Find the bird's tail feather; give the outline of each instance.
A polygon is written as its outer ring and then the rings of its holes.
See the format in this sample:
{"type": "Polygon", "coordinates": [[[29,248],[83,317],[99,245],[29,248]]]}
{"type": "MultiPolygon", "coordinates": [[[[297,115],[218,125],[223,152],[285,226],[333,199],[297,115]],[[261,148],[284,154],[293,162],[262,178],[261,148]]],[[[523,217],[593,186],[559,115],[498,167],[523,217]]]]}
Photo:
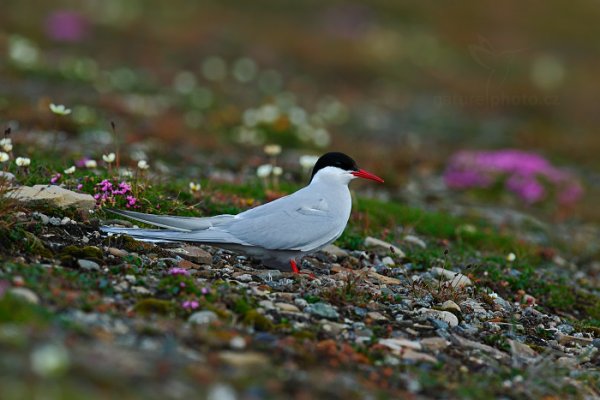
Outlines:
{"type": "Polygon", "coordinates": [[[216,226],[235,217],[234,215],[222,215],[211,217],[207,217],[203,218],[199,217],[187,217],[149,214],[131,211],[112,209],[108,208],[106,210],[115,214],[148,224],[177,231],[186,232],[207,229],[211,227],[216,226]]]}
{"type": "Polygon", "coordinates": [[[225,231],[214,229],[206,229],[194,231],[182,231],[163,229],[149,229],[127,228],[120,228],[104,226],[100,228],[104,233],[115,234],[126,234],[140,241],[157,242],[174,242],[172,241],[183,242],[212,243],[225,243],[245,245],[251,245],[242,241],[225,231]]]}

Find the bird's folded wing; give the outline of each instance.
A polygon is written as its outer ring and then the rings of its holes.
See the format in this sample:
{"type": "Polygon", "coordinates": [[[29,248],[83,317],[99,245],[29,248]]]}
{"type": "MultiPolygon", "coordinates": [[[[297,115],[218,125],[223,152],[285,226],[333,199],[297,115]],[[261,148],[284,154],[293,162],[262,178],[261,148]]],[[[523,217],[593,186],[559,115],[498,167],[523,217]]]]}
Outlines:
{"type": "Polygon", "coordinates": [[[289,250],[310,251],[334,240],[342,234],[346,221],[341,226],[330,212],[318,209],[313,209],[305,207],[295,209],[289,210],[281,209],[275,210],[271,213],[261,213],[257,215],[245,215],[224,227],[228,232],[241,241],[246,242],[252,245],[274,250],[289,250]]]}
{"type": "Polygon", "coordinates": [[[149,214],[125,210],[108,209],[106,210],[116,214],[122,216],[151,225],[174,230],[186,232],[197,230],[207,229],[214,226],[216,226],[236,217],[233,215],[222,215],[211,217],[199,218],[201,217],[187,217],[149,214]]]}

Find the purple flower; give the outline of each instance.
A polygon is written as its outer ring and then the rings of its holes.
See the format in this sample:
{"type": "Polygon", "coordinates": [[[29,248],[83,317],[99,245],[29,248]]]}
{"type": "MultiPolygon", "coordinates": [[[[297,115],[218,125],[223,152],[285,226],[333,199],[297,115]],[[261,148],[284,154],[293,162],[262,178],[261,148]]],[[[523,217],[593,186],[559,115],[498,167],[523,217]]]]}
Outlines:
{"type": "Polygon", "coordinates": [[[55,184],[60,180],[61,176],[61,174],[60,173],[56,173],[50,180],[51,185],[52,184],[55,184]]]}
{"type": "Polygon", "coordinates": [[[201,293],[204,295],[208,294],[210,291],[210,289],[205,287],[204,286],[201,290],[201,293]]]}
{"type": "Polygon", "coordinates": [[[76,188],[77,190],[81,190],[83,188],[83,184],[78,184],[76,188]]]}
{"type": "Polygon", "coordinates": [[[199,307],[199,302],[195,300],[187,300],[182,303],[182,307],[187,310],[191,310],[195,309],[199,307]]]}
{"type": "Polygon", "coordinates": [[[540,155],[518,150],[507,149],[495,151],[461,151],[452,156],[444,175],[444,179],[448,187],[455,189],[484,188],[489,187],[498,182],[504,181],[504,185],[507,190],[514,193],[528,204],[532,204],[544,200],[547,194],[546,186],[553,187],[552,192],[556,192],[558,202],[563,205],[575,203],[583,194],[583,190],[581,186],[572,175],[553,166],[540,155]]]}
{"type": "Polygon", "coordinates": [[[189,272],[186,269],[177,267],[174,267],[170,269],[169,268],[168,273],[170,275],[174,275],[172,276],[178,275],[189,276],[189,272]]]}
{"type": "Polygon", "coordinates": [[[55,41],[70,42],[80,42],[89,34],[89,22],[84,16],[77,12],[65,10],[59,10],[61,11],[56,11],[47,16],[45,23],[45,31],[48,36],[55,41]]]}

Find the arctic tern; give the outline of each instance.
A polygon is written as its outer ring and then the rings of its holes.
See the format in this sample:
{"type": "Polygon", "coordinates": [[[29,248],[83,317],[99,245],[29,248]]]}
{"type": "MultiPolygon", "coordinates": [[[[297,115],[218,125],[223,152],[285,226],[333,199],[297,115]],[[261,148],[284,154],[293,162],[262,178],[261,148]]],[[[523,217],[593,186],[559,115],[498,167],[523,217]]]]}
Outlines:
{"type": "Polygon", "coordinates": [[[359,168],[353,159],[341,152],[329,152],[320,157],[314,166],[309,184],[305,187],[289,195],[235,215],[221,215],[210,217],[186,217],[148,214],[132,211],[109,209],[113,213],[165,229],[152,229],[101,227],[104,232],[114,234],[125,234],[142,241],[165,242],[190,242],[201,243],[238,252],[256,259],[269,268],[299,272],[296,262],[306,255],[316,252],[336,240],[343,232],[350,217],[352,202],[348,184],[356,177],[383,182],[379,177],[359,168]]]}

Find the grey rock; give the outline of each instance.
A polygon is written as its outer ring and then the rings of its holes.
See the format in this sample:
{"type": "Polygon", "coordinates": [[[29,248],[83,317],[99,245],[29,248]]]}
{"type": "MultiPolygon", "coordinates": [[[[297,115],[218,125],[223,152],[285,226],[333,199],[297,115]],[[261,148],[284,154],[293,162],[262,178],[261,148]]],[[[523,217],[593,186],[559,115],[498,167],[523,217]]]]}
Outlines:
{"type": "Polygon", "coordinates": [[[61,219],[57,217],[50,217],[49,220],[49,224],[55,226],[60,226],[61,224],[61,219]]]}
{"type": "Polygon", "coordinates": [[[422,308],[417,311],[417,313],[425,316],[431,318],[435,319],[440,320],[447,323],[450,327],[454,327],[458,325],[459,321],[455,315],[450,312],[424,308],[422,308]]]}
{"type": "Polygon", "coordinates": [[[39,304],[40,300],[36,293],[31,290],[27,288],[21,287],[17,287],[7,290],[11,295],[24,301],[33,304],[39,304]]]}
{"type": "Polygon", "coordinates": [[[446,300],[441,306],[441,310],[456,313],[461,313],[461,307],[453,301],[451,300],[446,300]]]}
{"type": "Polygon", "coordinates": [[[384,255],[391,254],[396,254],[398,257],[403,258],[405,257],[405,253],[398,247],[392,244],[376,238],[370,236],[365,239],[364,244],[367,247],[371,249],[378,254],[384,255]]]}
{"type": "Polygon", "coordinates": [[[36,185],[32,187],[26,186],[22,186],[9,193],[8,197],[14,198],[22,202],[41,201],[48,201],[53,203],[60,208],[66,208],[72,206],[85,211],[95,208],[96,201],[91,195],[87,194],[74,192],[56,185],[36,185]]]}
{"type": "Polygon", "coordinates": [[[145,287],[141,286],[133,286],[131,289],[131,290],[134,294],[141,295],[150,295],[151,293],[151,291],[145,287]]]}
{"type": "Polygon", "coordinates": [[[244,282],[248,282],[252,281],[252,275],[248,274],[243,274],[235,278],[239,281],[244,282]]]}
{"type": "Polygon", "coordinates": [[[568,335],[574,332],[574,327],[568,324],[561,324],[556,327],[561,333],[568,335]]]}
{"type": "Polygon", "coordinates": [[[396,266],[394,261],[391,257],[387,256],[382,259],[382,264],[388,267],[396,266]]]}
{"type": "Polygon", "coordinates": [[[304,309],[308,306],[308,302],[304,299],[299,297],[295,299],[294,300],[295,305],[299,307],[300,309],[304,309]]]}
{"type": "Polygon", "coordinates": [[[426,243],[421,239],[416,236],[412,235],[408,235],[404,237],[403,241],[416,245],[424,249],[427,247],[426,243]]]}
{"type": "Polygon", "coordinates": [[[282,277],[282,272],[278,270],[266,270],[257,274],[257,276],[261,279],[266,282],[270,282],[278,280],[282,277]]]}
{"type": "Polygon", "coordinates": [[[194,246],[184,246],[180,248],[169,249],[170,252],[175,254],[185,259],[198,264],[206,264],[211,265],[213,261],[212,255],[208,252],[198,247],[194,246]]]}
{"type": "Polygon", "coordinates": [[[452,287],[459,288],[472,285],[472,281],[466,276],[462,274],[438,267],[433,267],[435,268],[430,269],[434,276],[440,276],[444,278],[449,281],[452,287]]]}
{"type": "Polygon", "coordinates": [[[331,244],[320,250],[320,251],[326,254],[335,258],[336,260],[347,257],[349,255],[347,251],[342,249],[337,246],[331,244]]]}
{"type": "Polygon", "coordinates": [[[339,314],[331,304],[320,302],[319,303],[311,304],[304,310],[311,314],[321,317],[329,319],[335,319],[339,318],[339,314]]]}
{"type": "Polygon", "coordinates": [[[88,271],[99,271],[101,266],[97,263],[93,261],[83,259],[79,259],[77,262],[80,268],[85,270],[88,271]]]}
{"type": "Polygon", "coordinates": [[[194,325],[208,325],[213,322],[218,320],[217,314],[211,311],[207,310],[202,310],[204,311],[199,311],[194,313],[188,318],[188,322],[194,325]]]}
{"type": "Polygon", "coordinates": [[[48,225],[50,221],[50,218],[44,214],[43,213],[35,212],[31,215],[35,218],[39,220],[40,220],[41,223],[45,225],[48,225]]]}

